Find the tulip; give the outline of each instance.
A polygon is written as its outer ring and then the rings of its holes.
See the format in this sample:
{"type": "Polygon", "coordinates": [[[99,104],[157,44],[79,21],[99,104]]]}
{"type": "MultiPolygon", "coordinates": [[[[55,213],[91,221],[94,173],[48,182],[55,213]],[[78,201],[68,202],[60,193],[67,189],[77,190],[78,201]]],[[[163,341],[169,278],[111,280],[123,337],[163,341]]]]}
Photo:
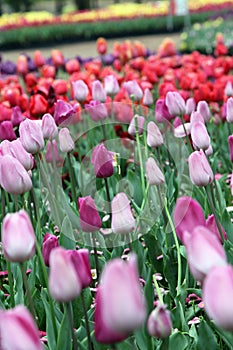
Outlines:
{"type": "Polygon", "coordinates": [[[42,253],[44,261],[46,266],[49,266],[49,259],[51,251],[55,248],[59,246],[59,244],[58,237],[52,234],[48,233],[46,233],[43,239],[42,249],[42,253]]]}
{"type": "Polygon", "coordinates": [[[229,97],[231,98],[228,98],[226,105],[226,118],[229,123],[233,123],[233,97],[229,97]]]}
{"type": "Polygon", "coordinates": [[[25,210],[20,210],[19,212],[9,213],[4,217],[2,227],[2,239],[3,251],[6,259],[12,262],[17,262],[21,263],[29,259],[34,255],[35,251],[35,245],[36,243],[34,230],[31,223],[29,216],[25,210]]]}
{"type": "Polygon", "coordinates": [[[210,120],[211,116],[209,107],[207,102],[205,101],[199,101],[197,105],[197,112],[199,112],[203,117],[206,123],[207,122],[210,120]]]}
{"type": "Polygon", "coordinates": [[[195,227],[200,225],[205,226],[205,219],[204,214],[202,208],[198,202],[190,197],[186,196],[184,196],[177,199],[173,214],[176,231],[178,237],[183,243],[183,238],[185,230],[191,233],[192,233],[195,227]]]}
{"type": "Polygon", "coordinates": [[[0,157],[0,184],[6,192],[17,195],[22,194],[28,191],[32,188],[32,182],[30,177],[28,173],[20,162],[15,158],[9,155],[4,155],[6,156],[0,157]]]}
{"type": "Polygon", "coordinates": [[[65,61],[64,57],[61,51],[57,49],[53,49],[51,52],[51,55],[52,61],[55,67],[60,67],[64,65],[65,61]]]}
{"type": "Polygon", "coordinates": [[[232,81],[228,81],[224,89],[224,94],[229,97],[232,96],[233,96],[233,86],[231,82],[232,81]]]}
{"type": "Polygon", "coordinates": [[[45,158],[48,163],[53,163],[55,162],[58,166],[62,166],[64,160],[65,159],[60,156],[56,140],[51,140],[53,141],[48,141],[47,145],[46,150],[45,158]]]}
{"type": "MultiPolygon", "coordinates": [[[[213,214],[209,215],[206,221],[206,226],[220,241],[222,244],[222,239],[217,226],[215,218],[213,214]]],[[[221,224],[221,227],[224,239],[227,239],[227,235],[224,229],[221,224]]]]}
{"type": "Polygon", "coordinates": [[[62,100],[58,100],[55,105],[54,115],[54,119],[57,125],[60,125],[64,123],[68,123],[72,116],[74,116],[76,112],[72,105],[62,100]]]}
{"type": "Polygon", "coordinates": [[[1,349],[4,350],[43,350],[43,347],[35,321],[26,307],[22,305],[17,305],[15,308],[7,310],[0,310],[0,321],[1,349]]]}
{"type": "Polygon", "coordinates": [[[116,95],[119,91],[120,90],[118,82],[115,76],[113,75],[107,75],[104,79],[104,87],[106,94],[112,96],[116,95]]]}
{"type": "Polygon", "coordinates": [[[175,126],[174,132],[174,136],[178,138],[182,138],[187,136],[185,135],[190,135],[191,131],[191,123],[187,122],[189,123],[185,123],[180,125],[176,127],[175,126]]]}
{"type": "Polygon", "coordinates": [[[213,267],[218,266],[223,266],[227,264],[227,260],[224,248],[217,237],[212,234],[206,227],[202,226],[196,226],[192,232],[186,231],[184,235],[184,241],[186,249],[189,266],[194,278],[200,281],[203,281],[213,267]]]}
{"type": "Polygon", "coordinates": [[[44,114],[47,112],[48,108],[49,107],[47,98],[38,93],[31,96],[30,99],[29,107],[30,115],[35,118],[39,118],[44,114]]]}
{"type": "Polygon", "coordinates": [[[202,150],[200,151],[196,151],[192,153],[189,157],[188,161],[189,165],[189,172],[192,183],[197,186],[205,186],[212,182],[214,178],[214,175],[209,163],[203,151],[202,150]]]}
{"type": "Polygon", "coordinates": [[[16,139],[16,135],[14,130],[13,127],[12,121],[4,121],[0,123],[0,139],[3,140],[7,140],[11,141],[16,139]]]}
{"type": "Polygon", "coordinates": [[[163,143],[163,137],[157,125],[152,121],[150,121],[147,126],[147,142],[148,146],[156,148],[157,147],[161,146],[163,143]]]}
{"type": "Polygon", "coordinates": [[[43,136],[46,140],[47,139],[51,140],[57,137],[58,133],[58,129],[54,119],[51,114],[47,113],[43,115],[42,120],[42,128],[43,136]]]}
{"type": "Polygon", "coordinates": [[[205,123],[203,116],[199,113],[201,112],[192,112],[190,118],[191,127],[195,122],[202,122],[204,125],[205,123]]]}
{"type": "Polygon", "coordinates": [[[27,152],[34,154],[39,152],[44,146],[44,141],[41,123],[38,121],[27,119],[26,119],[20,124],[19,128],[20,142],[21,140],[23,146],[27,152]]]}
{"type": "Polygon", "coordinates": [[[209,148],[210,144],[210,138],[207,130],[205,124],[199,121],[192,124],[191,131],[191,135],[193,144],[196,150],[197,149],[201,149],[206,150],[209,148]]]}
{"type": "Polygon", "coordinates": [[[228,138],[228,142],[230,157],[231,162],[233,162],[233,135],[230,135],[228,138]]]}
{"type": "Polygon", "coordinates": [[[107,118],[108,116],[108,112],[105,104],[98,101],[90,101],[90,103],[89,104],[85,104],[85,107],[90,115],[91,119],[94,121],[99,121],[107,118]]]}
{"type": "Polygon", "coordinates": [[[104,178],[112,176],[114,172],[113,161],[113,153],[107,150],[107,149],[102,142],[94,148],[92,156],[92,163],[94,166],[94,170],[96,177],[100,178],[104,178]]]}
{"type": "Polygon", "coordinates": [[[105,38],[99,37],[97,40],[96,44],[97,48],[97,52],[102,55],[104,55],[107,51],[107,42],[105,38]]]}
{"type": "Polygon", "coordinates": [[[87,232],[93,232],[97,231],[102,227],[102,223],[98,212],[95,205],[94,200],[92,197],[88,196],[84,197],[79,197],[78,202],[80,217],[80,224],[82,231],[87,232]]]}
{"type": "Polygon", "coordinates": [[[186,102],[185,109],[186,107],[185,114],[191,115],[194,112],[196,107],[196,103],[194,98],[188,98],[186,102]]]}
{"type": "Polygon", "coordinates": [[[145,118],[143,116],[135,115],[133,119],[131,121],[128,128],[128,133],[133,136],[135,136],[138,131],[139,136],[140,135],[143,134],[145,118]]]}
{"type": "Polygon", "coordinates": [[[43,56],[41,51],[39,50],[35,50],[34,53],[34,62],[36,66],[36,67],[40,67],[44,65],[45,63],[45,58],[43,56]]]}
{"type": "Polygon", "coordinates": [[[26,118],[23,115],[19,106],[16,106],[12,108],[11,120],[13,125],[13,126],[17,126],[26,118]]]}
{"type": "Polygon", "coordinates": [[[24,54],[20,54],[17,59],[17,73],[21,75],[25,75],[28,71],[28,60],[26,55],[24,54]]]}
{"type": "Polygon", "coordinates": [[[74,97],[77,101],[81,102],[85,101],[89,92],[88,86],[87,86],[85,82],[81,80],[77,80],[72,82],[72,87],[74,95],[74,97]]]}
{"type": "Polygon", "coordinates": [[[143,92],[141,88],[138,84],[136,80],[132,80],[134,81],[128,81],[123,83],[123,86],[126,90],[130,97],[133,96],[134,100],[137,101],[141,100],[143,96],[143,92]]]}
{"type": "Polygon", "coordinates": [[[93,82],[92,87],[92,96],[93,100],[103,102],[107,101],[106,100],[106,93],[100,81],[97,80],[93,82]]]}
{"type": "Polygon", "coordinates": [[[171,91],[167,92],[165,100],[166,105],[170,114],[174,116],[177,116],[185,114],[186,109],[185,104],[185,102],[181,95],[178,92],[174,91],[171,91]]]}
{"type": "Polygon", "coordinates": [[[144,92],[143,99],[143,104],[146,106],[151,106],[153,103],[154,102],[152,93],[151,92],[147,87],[144,92]]]}
{"type": "Polygon", "coordinates": [[[163,99],[159,99],[156,101],[155,110],[155,120],[160,123],[162,123],[166,121],[166,120],[170,121],[169,120],[173,119],[173,115],[170,114],[168,109],[165,103],[165,100],[163,99]]]}
{"type": "Polygon", "coordinates": [[[68,82],[64,79],[56,79],[55,81],[54,79],[52,86],[54,90],[54,94],[57,95],[66,95],[68,93],[69,87],[68,82]]]}
{"type": "Polygon", "coordinates": [[[68,128],[62,128],[59,132],[59,143],[61,152],[71,152],[75,147],[74,142],[70,134],[70,132],[68,128]]]}
{"type": "Polygon", "coordinates": [[[120,234],[126,234],[131,232],[136,229],[134,228],[136,227],[134,218],[130,207],[130,203],[125,193],[121,192],[122,193],[119,193],[113,198],[111,206],[112,210],[112,219],[111,226],[113,233],[120,234]]]}
{"type": "Polygon", "coordinates": [[[230,265],[223,266],[219,266],[215,267],[209,272],[204,281],[202,295],[205,309],[208,315],[219,327],[229,331],[233,331],[233,309],[232,305],[233,289],[233,267],[230,265]]]}
{"type": "Polygon", "coordinates": [[[74,300],[80,293],[82,288],[81,283],[77,274],[76,269],[68,252],[68,251],[61,247],[58,247],[51,250],[49,261],[50,271],[48,284],[50,293],[53,299],[59,302],[68,302],[74,300]]]}
{"type": "Polygon", "coordinates": [[[165,182],[164,176],[160,169],[157,165],[155,161],[152,157],[149,157],[146,162],[146,174],[148,182],[151,185],[159,185],[165,182]]]}
{"type": "Polygon", "coordinates": [[[34,159],[32,155],[26,151],[21,142],[20,139],[18,139],[11,142],[7,141],[8,140],[3,141],[0,145],[0,154],[3,155],[9,155],[17,159],[23,166],[27,171],[32,169],[34,164],[34,159]]]}
{"type": "Polygon", "coordinates": [[[150,335],[159,338],[163,338],[161,339],[168,337],[171,333],[172,329],[171,314],[169,310],[167,310],[166,306],[161,304],[159,304],[150,314],[147,323],[147,330],[150,335]]]}
{"type": "Polygon", "coordinates": [[[95,336],[98,342],[105,343],[113,343],[125,339],[135,330],[142,326],[146,317],[146,309],[145,300],[140,287],[137,266],[137,259],[135,254],[131,254],[128,262],[123,261],[119,258],[114,259],[107,263],[102,273],[100,284],[97,290],[95,316],[94,315],[95,327],[95,336]]]}
{"type": "Polygon", "coordinates": [[[233,197],[233,171],[230,178],[230,186],[231,194],[233,197]]]}
{"type": "Polygon", "coordinates": [[[80,281],[82,289],[86,288],[87,287],[91,284],[92,280],[92,275],[90,265],[89,257],[89,253],[88,249],[80,249],[78,250],[68,250],[68,253],[73,263],[80,281]]]}

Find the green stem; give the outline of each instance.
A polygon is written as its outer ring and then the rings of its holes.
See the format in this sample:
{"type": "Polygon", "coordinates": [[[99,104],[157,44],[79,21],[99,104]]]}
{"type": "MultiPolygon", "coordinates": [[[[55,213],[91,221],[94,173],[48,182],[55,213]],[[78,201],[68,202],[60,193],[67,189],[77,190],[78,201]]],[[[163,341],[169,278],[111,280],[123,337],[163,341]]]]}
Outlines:
{"type": "Polygon", "coordinates": [[[85,323],[87,336],[88,342],[88,348],[89,350],[93,350],[94,348],[91,338],[90,331],[89,323],[88,318],[85,302],[84,295],[83,296],[83,292],[82,290],[80,297],[81,295],[81,299],[84,315],[85,323]]]}
{"type": "Polygon", "coordinates": [[[135,122],[136,136],[136,142],[138,150],[139,163],[140,167],[141,182],[142,186],[143,196],[145,195],[145,183],[144,170],[142,157],[140,141],[139,137],[138,128],[138,123],[137,118],[135,118],[135,122]]]}
{"type": "Polygon", "coordinates": [[[15,306],[14,292],[13,277],[11,268],[11,264],[10,261],[7,260],[7,265],[8,275],[8,279],[10,290],[10,300],[11,308],[14,308],[15,306]]]}
{"type": "Polygon", "coordinates": [[[68,157],[68,165],[69,171],[71,182],[71,189],[72,199],[75,204],[77,209],[78,209],[77,199],[75,187],[75,180],[74,173],[71,160],[71,154],[69,151],[67,155],[68,157]]]}
{"type": "Polygon", "coordinates": [[[186,131],[184,120],[182,115],[181,118],[181,119],[183,127],[185,134],[186,139],[189,150],[189,154],[191,154],[193,151],[191,142],[189,137],[187,133],[187,129],[186,131]]]}
{"type": "Polygon", "coordinates": [[[67,312],[70,326],[72,338],[72,349],[74,350],[78,350],[78,346],[77,341],[74,330],[73,319],[73,315],[71,302],[67,302],[66,304],[65,302],[65,305],[67,312]]]}
{"type": "Polygon", "coordinates": [[[13,195],[14,201],[14,206],[16,213],[19,209],[18,200],[18,196],[17,195],[13,195]]]}
{"type": "MultiPolygon", "coordinates": [[[[2,219],[4,218],[6,214],[5,211],[5,203],[6,205],[5,196],[5,192],[3,188],[1,186],[1,203],[2,215],[2,219]]],[[[0,241],[1,239],[1,232],[0,234],[0,241]]]]}
{"type": "Polygon", "coordinates": [[[31,193],[34,205],[36,215],[37,227],[37,237],[41,237],[41,224],[39,211],[39,207],[37,198],[33,187],[32,186],[31,193]]]}
{"type": "Polygon", "coordinates": [[[93,233],[91,233],[93,248],[94,252],[94,256],[96,271],[97,280],[99,281],[99,269],[98,254],[96,245],[96,241],[95,234],[93,233]]]}
{"type": "Polygon", "coordinates": [[[177,251],[178,272],[177,287],[177,296],[180,294],[182,271],[181,257],[180,248],[174,225],[171,217],[167,206],[167,201],[165,197],[164,200],[164,206],[167,217],[172,230],[173,236],[175,243],[177,251]]]}
{"type": "Polygon", "coordinates": [[[160,304],[162,305],[164,304],[163,299],[158,283],[156,279],[156,277],[157,276],[153,275],[153,280],[156,290],[160,304]]]}
{"type": "Polygon", "coordinates": [[[108,183],[108,179],[106,178],[104,178],[105,187],[106,191],[106,195],[108,203],[108,212],[110,215],[110,220],[111,218],[111,201],[109,187],[108,183]]]}
{"type": "Polygon", "coordinates": [[[37,320],[37,319],[34,306],[32,297],[28,281],[26,274],[26,265],[24,263],[20,263],[20,268],[22,276],[23,282],[25,289],[25,297],[27,296],[28,299],[30,312],[31,312],[36,322],[37,320]]]}

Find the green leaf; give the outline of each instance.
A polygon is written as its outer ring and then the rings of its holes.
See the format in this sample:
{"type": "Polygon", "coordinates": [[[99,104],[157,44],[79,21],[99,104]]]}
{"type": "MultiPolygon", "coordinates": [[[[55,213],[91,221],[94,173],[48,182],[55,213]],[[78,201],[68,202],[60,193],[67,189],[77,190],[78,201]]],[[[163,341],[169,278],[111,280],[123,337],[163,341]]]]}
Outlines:
{"type": "Polygon", "coordinates": [[[71,341],[72,337],[71,335],[71,331],[68,314],[66,307],[65,308],[65,309],[63,317],[59,330],[57,345],[56,350],[65,350],[63,349],[71,350],[72,346],[72,342],[71,341]]]}
{"type": "Polygon", "coordinates": [[[198,331],[199,338],[198,339],[197,350],[204,350],[202,349],[209,350],[219,350],[219,345],[218,345],[216,337],[213,330],[212,330],[206,322],[205,320],[201,320],[203,321],[199,324],[198,331]]]}
{"type": "Polygon", "coordinates": [[[68,216],[66,216],[63,221],[62,224],[60,237],[59,242],[61,246],[67,249],[74,249],[76,248],[76,244],[73,231],[72,225],[70,220],[68,216]]]}
{"type": "MultiPolygon", "coordinates": [[[[188,350],[189,342],[186,335],[185,335],[178,331],[179,332],[177,332],[173,334],[169,337],[169,350],[173,350],[177,349],[182,350],[188,350]]],[[[204,349],[206,350],[203,346],[202,350],[204,349]]]]}
{"type": "Polygon", "coordinates": [[[51,315],[49,303],[48,304],[47,297],[48,297],[46,291],[43,289],[41,292],[41,298],[43,302],[45,310],[46,316],[46,330],[48,341],[49,347],[51,350],[56,349],[56,341],[55,336],[53,331],[53,327],[51,315]]]}

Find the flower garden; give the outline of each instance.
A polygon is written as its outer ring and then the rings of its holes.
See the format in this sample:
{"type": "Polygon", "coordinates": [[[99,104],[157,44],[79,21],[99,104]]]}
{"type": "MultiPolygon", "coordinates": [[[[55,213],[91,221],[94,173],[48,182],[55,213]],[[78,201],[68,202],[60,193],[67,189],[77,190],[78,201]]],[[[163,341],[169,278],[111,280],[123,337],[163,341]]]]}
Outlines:
{"type": "MultiPolygon", "coordinates": [[[[213,18],[215,25],[202,24],[214,33],[211,47],[198,51],[198,45],[181,54],[170,39],[164,40],[156,52],[149,51],[139,40],[116,42],[112,52],[108,52],[108,41],[101,36],[96,42],[97,58],[76,57],[68,58],[60,50],[52,50],[50,57],[44,57],[39,49],[32,56],[22,53],[15,62],[1,60],[0,139],[1,230],[0,261],[0,349],[5,350],[76,350],[189,349],[198,350],[231,349],[233,342],[233,237],[232,214],[233,177],[232,173],[233,151],[233,61],[229,31],[215,29],[224,22],[213,18]]],[[[182,37],[186,44],[194,45],[188,36],[201,35],[201,25],[196,25],[182,37]]]]}

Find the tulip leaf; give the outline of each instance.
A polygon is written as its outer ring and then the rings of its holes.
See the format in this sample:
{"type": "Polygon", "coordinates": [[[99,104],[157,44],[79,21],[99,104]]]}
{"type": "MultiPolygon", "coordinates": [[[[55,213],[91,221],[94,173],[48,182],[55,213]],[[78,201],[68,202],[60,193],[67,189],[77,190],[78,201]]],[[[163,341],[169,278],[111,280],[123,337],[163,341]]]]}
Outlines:
{"type": "Polygon", "coordinates": [[[65,350],[63,349],[71,350],[72,346],[71,341],[72,337],[71,336],[71,331],[68,314],[66,307],[65,309],[62,321],[60,326],[59,331],[58,337],[56,350],[65,350]]]}
{"type": "MultiPolygon", "coordinates": [[[[179,332],[177,332],[173,334],[169,337],[169,348],[167,349],[172,350],[177,349],[188,350],[189,344],[189,340],[188,342],[187,336],[178,331],[179,332]]],[[[204,346],[202,349],[204,349],[206,350],[204,346]]]]}
{"type": "Polygon", "coordinates": [[[62,224],[60,237],[59,242],[61,246],[67,249],[74,249],[76,248],[76,244],[73,231],[72,225],[70,220],[67,215],[63,220],[62,224]]]}
{"type": "Polygon", "coordinates": [[[218,350],[219,348],[216,337],[213,331],[209,326],[206,321],[202,320],[202,321],[199,325],[198,330],[198,334],[199,338],[198,339],[197,350],[204,350],[202,349],[209,350],[218,350]]]}
{"type": "Polygon", "coordinates": [[[49,348],[52,349],[50,350],[56,349],[56,341],[53,330],[52,318],[51,317],[51,312],[49,304],[47,300],[47,296],[45,290],[42,290],[41,293],[41,298],[43,302],[46,315],[46,321],[47,319],[46,326],[46,330],[48,341],[49,348]]]}

